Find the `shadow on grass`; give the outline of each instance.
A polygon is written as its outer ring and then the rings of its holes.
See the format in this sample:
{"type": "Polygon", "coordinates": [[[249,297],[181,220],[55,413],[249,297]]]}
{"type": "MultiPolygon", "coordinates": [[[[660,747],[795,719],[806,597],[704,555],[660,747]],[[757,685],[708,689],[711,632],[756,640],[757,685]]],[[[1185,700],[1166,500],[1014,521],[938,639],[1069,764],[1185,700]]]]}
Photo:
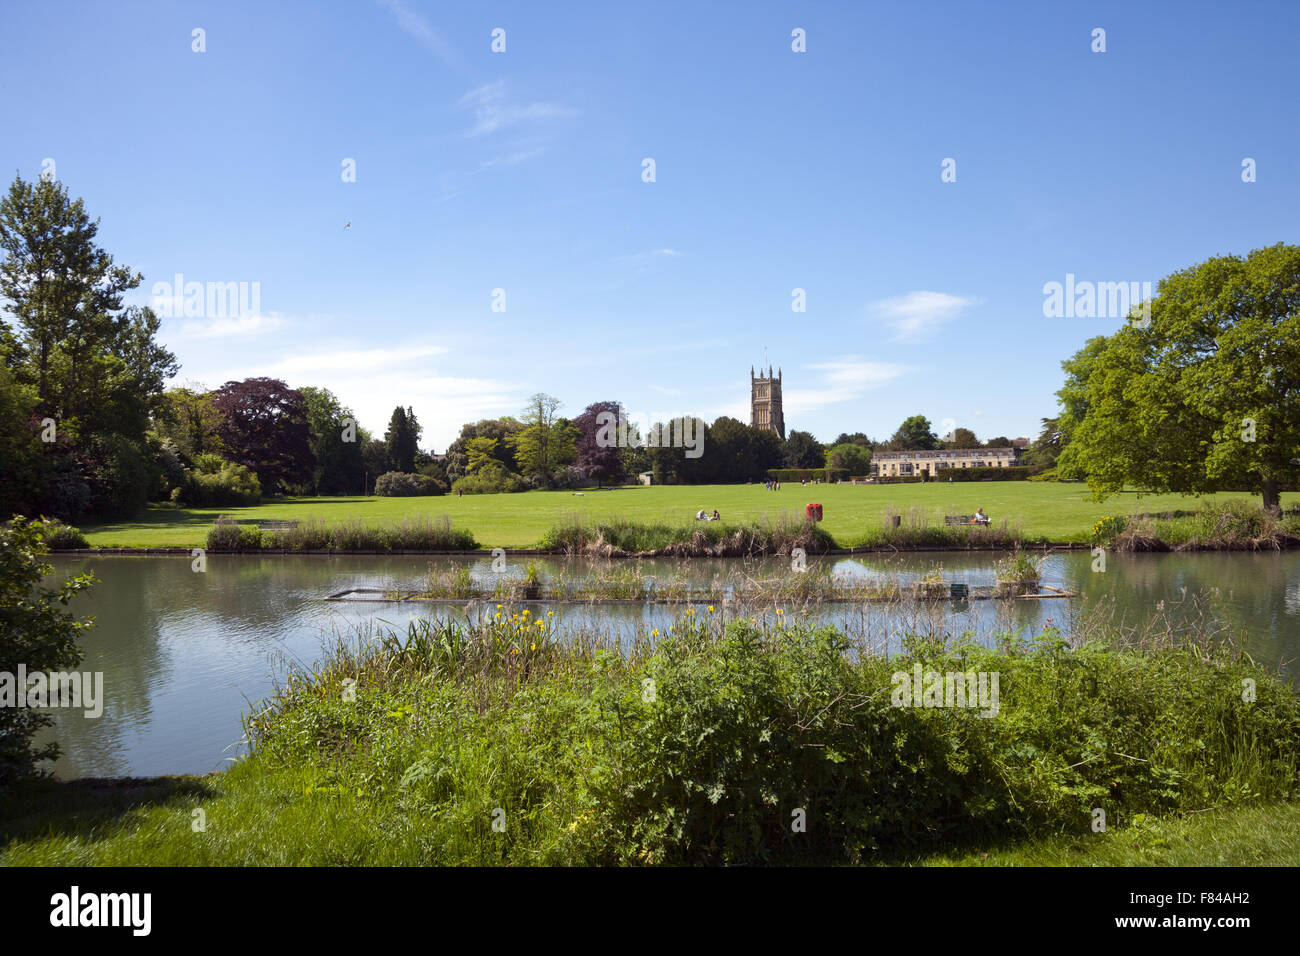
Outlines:
{"type": "Polygon", "coordinates": [[[43,778],[20,781],[7,791],[0,792],[0,851],[13,842],[55,836],[75,837],[89,842],[112,835],[111,825],[135,810],[172,804],[180,805],[217,796],[214,776],[204,777],[167,776],[148,778],[85,778],[71,781],[43,778]]]}

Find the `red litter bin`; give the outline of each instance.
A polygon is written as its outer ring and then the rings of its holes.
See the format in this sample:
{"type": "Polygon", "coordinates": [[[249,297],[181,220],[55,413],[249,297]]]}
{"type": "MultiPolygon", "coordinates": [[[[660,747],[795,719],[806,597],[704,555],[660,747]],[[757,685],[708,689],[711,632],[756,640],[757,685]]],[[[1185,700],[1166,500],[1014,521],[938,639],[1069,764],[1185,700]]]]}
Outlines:
{"type": "Polygon", "coordinates": [[[815,521],[821,521],[823,516],[823,511],[821,503],[810,503],[806,505],[805,513],[808,520],[815,521]]]}

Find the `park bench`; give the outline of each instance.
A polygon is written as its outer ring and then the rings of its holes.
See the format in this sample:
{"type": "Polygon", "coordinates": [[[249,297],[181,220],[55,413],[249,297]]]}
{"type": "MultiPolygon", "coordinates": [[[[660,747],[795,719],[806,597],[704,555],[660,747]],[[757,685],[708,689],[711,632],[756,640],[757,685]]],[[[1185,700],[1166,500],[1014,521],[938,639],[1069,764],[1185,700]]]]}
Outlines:
{"type": "Polygon", "coordinates": [[[945,515],[944,520],[945,526],[961,525],[976,524],[975,515],[945,515]]]}
{"type": "Polygon", "coordinates": [[[296,520],[265,520],[257,522],[257,527],[261,530],[289,530],[297,527],[300,522],[296,520]]]}

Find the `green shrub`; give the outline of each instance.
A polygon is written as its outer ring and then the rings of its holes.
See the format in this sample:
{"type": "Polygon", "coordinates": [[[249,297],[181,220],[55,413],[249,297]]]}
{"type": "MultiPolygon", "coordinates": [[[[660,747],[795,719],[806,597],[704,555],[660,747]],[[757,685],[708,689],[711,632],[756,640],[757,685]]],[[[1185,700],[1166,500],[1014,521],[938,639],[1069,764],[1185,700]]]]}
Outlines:
{"type": "Polygon", "coordinates": [[[1030,644],[1004,636],[998,648],[907,636],[897,657],[866,653],[831,626],[730,622],[688,611],[664,638],[620,651],[618,638],[571,641],[509,608],[477,623],[412,621],[404,639],[391,632],[358,646],[342,645],[321,665],[297,671],[248,723],[254,762],[287,770],[310,768],[323,789],[358,789],[395,834],[415,827],[427,863],[594,864],[864,863],[909,857],[918,851],[1047,834],[1087,834],[1098,806],[1112,819],[1300,797],[1300,698],[1275,675],[1221,646],[1137,647],[1118,643],[1071,646],[1052,628],[1030,644]],[[931,707],[895,698],[899,682],[917,669],[942,675],[973,673],[999,678],[996,713],[977,707],[931,707]],[[506,832],[491,832],[495,807],[507,812],[506,832]],[[355,702],[343,702],[343,679],[355,681],[355,702]],[[1240,691],[1249,678],[1257,691],[1248,704],[1240,691]]]}
{"type": "Polygon", "coordinates": [[[476,472],[457,479],[452,483],[451,489],[453,493],[478,494],[512,493],[527,490],[527,485],[521,477],[510,472],[499,462],[489,461],[476,472]]]}
{"type": "Polygon", "coordinates": [[[43,526],[43,546],[50,551],[85,549],[89,547],[88,542],[77,528],[64,524],[57,519],[51,518],[42,518],[41,522],[43,526]]]}
{"type": "Polygon", "coordinates": [[[224,507],[254,505],[261,501],[261,487],[257,476],[245,466],[226,461],[214,454],[201,454],[194,457],[194,466],[186,474],[183,485],[172,492],[171,501],[193,507],[224,507]]]}
{"type": "MultiPolygon", "coordinates": [[[[0,788],[17,778],[34,772],[38,761],[55,759],[60,751],[56,743],[34,748],[31,740],[38,731],[52,723],[52,717],[27,705],[27,687],[18,688],[16,676],[21,665],[30,674],[68,671],[83,659],[76,638],[91,623],[79,621],[64,607],[72,597],[95,582],[89,573],[78,575],[53,588],[43,586],[42,579],[54,569],[37,558],[45,543],[46,525],[16,516],[8,526],[0,526],[0,636],[0,682],[7,683],[9,697],[0,708],[0,788]],[[16,696],[20,689],[24,696],[21,704],[16,696]]],[[[5,693],[0,686],[0,700],[5,693]]]]}
{"type": "Polygon", "coordinates": [[[404,497],[442,495],[447,487],[432,477],[422,474],[395,472],[389,472],[379,476],[376,480],[373,494],[380,496],[404,497]]]}
{"type": "Polygon", "coordinates": [[[208,533],[206,541],[206,549],[210,551],[223,552],[239,552],[260,550],[262,544],[262,532],[255,526],[238,524],[235,520],[221,515],[208,533]]]}

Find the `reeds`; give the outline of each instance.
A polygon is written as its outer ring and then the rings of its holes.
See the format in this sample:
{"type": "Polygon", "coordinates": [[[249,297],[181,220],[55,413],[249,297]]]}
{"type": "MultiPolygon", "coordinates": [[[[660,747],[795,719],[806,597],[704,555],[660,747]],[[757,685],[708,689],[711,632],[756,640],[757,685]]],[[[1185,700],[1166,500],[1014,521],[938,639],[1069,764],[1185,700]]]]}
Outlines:
{"type": "Polygon", "coordinates": [[[335,523],[327,523],[311,516],[293,527],[263,530],[247,525],[239,525],[225,516],[220,517],[208,534],[207,547],[209,551],[324,551],[348,553],[422,551],[461,551],[478,549],[479,545],[468,530],[452,528],[450,516],[405,517],[400,523],[385,525],[369,524],[357,518],[335,523]]]}
{"type": "Polygon", "coordinates": [[[539,544],[541,550],[560,554],[603,558],[633,556],[718,557],[745,557],[765,555],[788,555],[800,547],[808,554],[822,553],[835,547],[835,542],[819,524],[789,513],[781,513],[773,518],[766,517],[739,525],[716,522],[699,522],[696,526],[656,522],[642,522],[620,519],[592,522],[572,515],[550,529],[539,544]]]}

